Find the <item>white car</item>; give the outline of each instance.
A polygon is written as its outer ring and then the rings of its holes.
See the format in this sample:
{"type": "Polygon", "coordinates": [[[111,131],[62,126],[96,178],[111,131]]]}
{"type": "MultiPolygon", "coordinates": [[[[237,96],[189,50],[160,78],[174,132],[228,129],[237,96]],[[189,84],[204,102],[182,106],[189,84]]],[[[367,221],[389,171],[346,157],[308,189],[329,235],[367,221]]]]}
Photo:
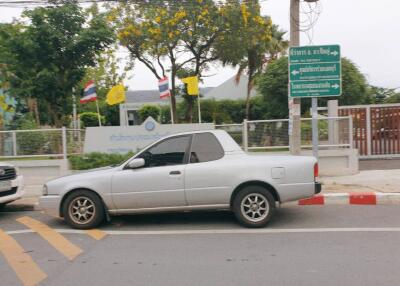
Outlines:
{"type": "Polygon", "coordinates": [[[23,176],[18,174],[17,168],[10,164],[4,162],[0,162],[0,206],[7,204],[20,198],[25,194],[23,189],[24,185],[23,176]]]}
{"type": "Polygon", "coordinates": [[[317,160],[313,157],[289,156],[273,156],[245,153],[224,130],[212,130],[177,134],[162,139],[152,144],[119,166],[99,169],[55,179],[45,184],[43,192],[39,202],[42,209],[53,215],[62,217],[74,228],[85,229],[95,227],[111,215],[154,212],[217,209],[231,209],[241,224],[248,227],[261,227],[267,224],[274,212],[276,202],[283,203],[309,197],[321,191],[321,186],[316,180],[318,176],[317,160]]]}

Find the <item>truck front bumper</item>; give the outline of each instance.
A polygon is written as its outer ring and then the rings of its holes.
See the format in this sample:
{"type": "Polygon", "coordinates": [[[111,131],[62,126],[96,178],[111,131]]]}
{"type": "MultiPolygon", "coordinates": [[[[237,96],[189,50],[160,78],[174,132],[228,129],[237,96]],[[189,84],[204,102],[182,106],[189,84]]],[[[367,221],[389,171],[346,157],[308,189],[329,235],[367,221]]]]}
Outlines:
{"type": "Polygon", "coordinates": [[[39,206],[45,213],[55,217],[60,217],[60,202],[61,200],[60,196],[56,195],[47,195],[45,196],[41,196],[39,199],[39,206]]]}

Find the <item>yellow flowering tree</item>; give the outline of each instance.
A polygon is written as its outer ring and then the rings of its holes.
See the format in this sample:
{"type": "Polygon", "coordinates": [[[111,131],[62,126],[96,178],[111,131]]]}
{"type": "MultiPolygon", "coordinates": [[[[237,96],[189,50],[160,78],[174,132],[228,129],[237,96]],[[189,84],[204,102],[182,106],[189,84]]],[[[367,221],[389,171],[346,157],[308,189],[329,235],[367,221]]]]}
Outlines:
{"type": "Polygon", "coordinates": [[[257,0],[240,1],[238,0],[232,0],[220,10],[224,19],[225,31],[225,35],[219,38],[216,44],[217,53],[223,64],[233,66],[238,68],[236,80],[239,81],[242,73],[246,72],[248,77],[246,107],[246,118],[250,120],[250,97],[254,82],[255,76],[262,71],[265,66],[272,57],[276,57],[287,49],[287,44],[283,41],[282,37],[284,33],[278,30],[277,26],[272,24],[271,18],[261,16],[260,11],[260,6],[257,0]]]}
{"type": "MultiPolygon", "coordinates": [[[[212,0],[188,0],[178,1],[171,0],[167,1],[138,2],[122,3],[110,12],[110,20],[116,24],[119,42],[128,49],[132,57],[143,63],[154,75],[158,80],[168,75],[171,81],[171,96],[172,110],[176,123],[177,119],[176,104],[176,80],[180,71],[189,69],[193,71],[193,75],[201,76],[202,71],[206,69],[209,63],[218,59],[215,49],[214,44],[218,36],[222,34],[221,18],[218,7],[212,0]]],[[[192,99],[189,104],[193,104],[192,99]]]]}

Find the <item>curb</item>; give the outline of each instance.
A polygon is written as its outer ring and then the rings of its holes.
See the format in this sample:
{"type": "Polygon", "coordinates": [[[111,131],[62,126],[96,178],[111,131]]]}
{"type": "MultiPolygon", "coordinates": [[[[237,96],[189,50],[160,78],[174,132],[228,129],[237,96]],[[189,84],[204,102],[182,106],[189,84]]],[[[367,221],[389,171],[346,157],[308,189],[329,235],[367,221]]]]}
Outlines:
{"type": "Polygon", "coordinates": [[[298,205],[400,205],[400,193],[390,193],[368,192],[364,192],[362,193],[335,193],[319,194],[307,199],[303,199],[298,201],[298,205]]]}

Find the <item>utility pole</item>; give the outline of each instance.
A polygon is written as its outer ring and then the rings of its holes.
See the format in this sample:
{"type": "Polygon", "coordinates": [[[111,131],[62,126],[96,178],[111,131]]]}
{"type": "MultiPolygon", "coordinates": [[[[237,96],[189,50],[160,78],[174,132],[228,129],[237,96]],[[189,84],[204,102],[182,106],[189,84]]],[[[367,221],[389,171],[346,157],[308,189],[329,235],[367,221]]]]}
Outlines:
{"type": "MultiPolygon", "coordinates": [[[[288,97],[289,115],[289,139],[290,153],[293,155],[300,155],[301,151],[301,98],[292,98],[288,97]]],[[[289,42],[290,47],[295,47],[300,45],[300,0],[290,0],[290,44],[289,42]]],[[[287,87],[290,89],[290,86],[287,87]]]]}

